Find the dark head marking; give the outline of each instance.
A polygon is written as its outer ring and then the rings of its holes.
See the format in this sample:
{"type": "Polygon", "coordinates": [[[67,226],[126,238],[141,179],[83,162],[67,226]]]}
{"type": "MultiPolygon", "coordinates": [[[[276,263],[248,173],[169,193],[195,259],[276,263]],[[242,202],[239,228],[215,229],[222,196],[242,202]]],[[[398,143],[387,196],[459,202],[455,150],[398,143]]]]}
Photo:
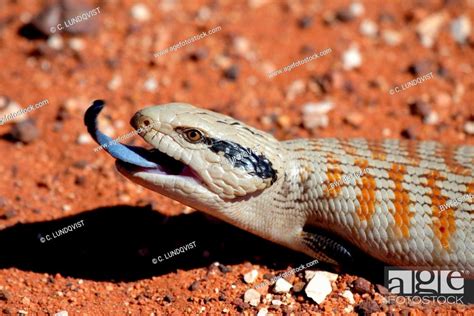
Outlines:
{"type": "Polygon", "coordinates": [[[271,178],[271,185],[277,180],[277,171],[273,170],[272,163],[263,155],[258,155],[249,148],[245,148],[235,142],[222,140],[211,138],[207,138],[206,142],[209,146],[210,150],[216,153],[223,153],[224,157],[236,167],[245,169],[249,174],[265,179],[271,178]]]}

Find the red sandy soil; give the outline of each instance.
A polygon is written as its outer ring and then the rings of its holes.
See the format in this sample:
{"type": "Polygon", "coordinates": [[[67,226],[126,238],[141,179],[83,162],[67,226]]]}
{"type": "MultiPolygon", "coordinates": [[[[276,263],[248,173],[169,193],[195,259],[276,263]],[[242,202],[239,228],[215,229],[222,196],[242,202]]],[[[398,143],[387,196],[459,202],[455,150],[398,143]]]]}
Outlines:
{"type": "MultiPolygon", "coordinates": [[[[119,136],[131,131],[128,121],[134,112],[147,105],[180,101],[225,113],[283,139],[299,137],[349,137],[430,139],[452,144],[474,144],[474,138],[465,131],[467,122],[474,119],[474,38],[472,32],[465,44],[457,44],[450,35],[449,22],[462,14],[474,22],[474,4],[470,1],[362,1],[366,11],[360,16],[345,20],[343,10],[349,6],[345,1],[283,1],[261,0],[237,1],[143,1],[151,14],[147,22],[133,19],[130,13],[134,1],[91,1],[91,8],[100,7],[100,13],[86,22],[92,28],[81,34],[58,33],[60,38],[32,36],[28,24],[52,1],[0,0],[0,93],[23,107],[48,99],[48,104],[28,114],[39,131],[22,131],[33,140],[27,144],[15,140],[12,121],[0,127],[0,175],[0,311],[4,314],[43,315],[66,311],[71,315],[219,315],[224,313],[254,315],[265,306],[272,315],[298,315],[341,314],[345,311],[362,314],[379,311],[377,315],[474,314],[473,306],[443,305],[390,304],[377,285],[384,281],[365,272],[337,271],[339,278],[333,285],[334,290],[320,306],[300,291],[272,296],[284,302],[279,307],[263,300],[257,308],[243,302],[243,294],[253,285],[244,283],[242,275],[254,268],[260,272],[256,283],[262,282],[264,274],[276,275],[310,261],[307,257],[279,247],[201,214],[182,205],[129,182],[115,171],[113,160],[103,152],[93,152],[95,146],[87,135],[82,120],[85,108],[96,98],[108,101],[101,124],[119,136]],[[334,105],[327,127],[306,129],[302,123],[304,103],[331,100],[334,105]],[[431,48],[422,47],[415,30],[418,23],[433,13],[445,12],[446,18],[431,48]],[[377,23],[379,31],[390,30],[397,31],[401,41],[391,47],[378,35],[374,38],[362,35],[358,29],[365,18],[377,23]],[[155,59],[154,53],[220,25],[221,31],[155,59]],[[271,79],[266,74],[330,47],[331,53],[271,79]],[[161,264],[152,264],[151,258],[196,240],[196,248],[161,264]],[[341,55],[355,44],[363,57],[359,68],[348,70],[343,68],[341,55]],[[392,96],[388,90],[431,71],[434,78],[392,96]],[[81,220],[84,227],[42,244],[38,238],[81,220]],[[354,281],[360,277],[368,278],[371,283],[365,290],[355,290],[354,281]],[[351,304],[340,295],[345,288],[354,292],[355,303],[351,304]],[[425,124],[421,117],[433,112],[438,116],[434,124],[425,124]],[[145,82],[151,78],[157,81],[156,87],[145,90],[145,82]],[[414,101],[421,110],[418,116],[409,105],[414,101]],[[419,75],[408,70],[415,67],[419,75]]],[[[289,278],[294,285],[303,279],[303,273],[289,278]]],[[[264,297],[273,290],[265,287],[261,291],[264,297]]],[[[135,136],[129,143],[139,143],[135,136]]]]}

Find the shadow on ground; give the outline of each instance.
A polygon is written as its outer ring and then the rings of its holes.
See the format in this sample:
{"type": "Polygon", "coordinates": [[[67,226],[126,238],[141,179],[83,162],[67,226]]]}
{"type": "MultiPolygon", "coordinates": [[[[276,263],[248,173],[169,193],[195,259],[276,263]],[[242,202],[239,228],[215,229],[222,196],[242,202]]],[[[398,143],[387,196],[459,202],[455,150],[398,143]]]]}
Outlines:
{"type": "MultiPolygon", "coordinates": [[[[132,281],[168,273],[181,269],[185,270],[206,267],[216,261],[226,265],[242,263],[246,261],[267,266],[271,268],[284,270],[290,265],[294,267],[313,261],[309,257],[273,244],[199,212],[171,217],[167,217],[147,207],[116,206],[96,209],[73,216],[52,221],[24,224],[18,224],[0,231],[0,268],[17,268],[22,270],[53,274],[58,273],[64,276],[102,281],[132,281]],[[160,263],[153,264],[152,259],[194,241],[197,247],[160,263]],[[52,238],[57,231],[82,220],[83,226],[56,238],[52,238]],[[50,240],[41,243],[41,237],[45,238],[48,233],[50,240]]],[[[342,272],[353,272],[359,270],[361,275],[380,283],[374,276],[383,276],[378,263],[365,260],[360,265],[347,267],[342,272]]],[[[318,268],[332,269],[319,263],[318,268]]]]}

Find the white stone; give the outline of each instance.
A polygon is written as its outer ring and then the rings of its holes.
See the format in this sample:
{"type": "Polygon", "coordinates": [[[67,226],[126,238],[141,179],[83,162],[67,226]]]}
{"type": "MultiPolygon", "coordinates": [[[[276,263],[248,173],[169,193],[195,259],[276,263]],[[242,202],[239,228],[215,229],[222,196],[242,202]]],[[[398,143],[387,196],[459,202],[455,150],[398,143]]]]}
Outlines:
{"type": "Polygon", "coordinates": [[[151,18],[151,14],[148,8],[145,4],[141,3],[140,3],[133,5],[131,9],[131,16],[138,21],[143,22],[148,20],[151,18]]]}
{"type": "Polygon", "coordinates": [[[83,145],[81,144],[87,144],[91,143],[91,138],[89,134],[85,133],[81,133],[76,140],[77,144],[83,145]]]}
{"type": "Polygon", "coordinates": [[[362,35],[373,38],[374,36],[375,38],[378,32],[378,27],[376,23],[371,20],[367,19],[366,19],[362,21],[359,27],[359,31],[362,35]]]}
{"type": "Polygon", "coordinates": [[[71,49],[78,52],[83,50],[85,47],[85,42],[83,39],[79,38],[73,38],[69,40],[68,44],[71,49]]]}
{"type": "Polygon", "coordinates": [[[353,46],[346,50],[343,54],[342,58],[343,64],[343,68],[347,70],[349,70],[357,68],[361,66],[362,62],[362,57],[357,46],[353,46]]]}
{"type": "Polygon", "coordinates": [[[252,283],[257,279],[258,275],[258,271],[255,269],[254,269],[249,272],[244,274],[244,281],[248,284],[252,283]]]}
{"type": "Polygon", "coordinates": [[[474,121],[469,121],[464,124],[464,130],[467,134],[472,135],[474,135],[474,121]]]}
{"type": "Polygon", "coordinates": [[[47,45],[51,48],[57,50],[61,50],[64,46],[64,42],[61,36],[59,35],[52,35],[47,41],[47,45]]]}
{"type": "Polygon", "coordinates": [[[327,274],[322,272],[318,271],[307,285],[305,289],[305,292],[307,296],[314,300],[317,304],[321,304],[332,291],[331,282],[327,274]]]}
{"type": "Polygon", "coordinates": [[[272,305],[278,306],[282,305],[283,302],[280,300],[273,300],[271,301],[272,305]]]}
{"type": "Polygon", "coordinates": [[[398,32],[393,30],[384,30],[382,33],[382,37],[385,43],[391,46],[395,46],[401,43],[402,41],[402,37],[401,33],[398,32]]]}
{"type": "Polygon", "coordinates": [[[278,279],[275,284],[274,288],[274,292],[277,293],[288,293],[293,286],[292,284],[287,281],[283,278],[278,278],[278,279]]]}
{"type": "Polygon", "coordinates": [[[66,311],[61,311],[59,312],[54,314],[54,316],[68,316],[68,312],[66,311]]]}
{"type": "Polygon", "coordinates": [[[434,43],[434,41],[439,32],[440,29],[444,23],[447,17],[446,13],[442,12],[443,13],[435,13],[430,15],[419,22],[416,28],[416,32],[420,38],[422,45],[426,47],[431,47],[434,43]]]}
{"type": "Polygon", "coordinates": [[[354,2],[350,4],[349,10],[352,16],[357,17],[358,17],[364,14],[365,10],[365,9],[362,3],[358,2],[354,2]]]}
{"type": "Polygon", "coordinates": [[[119,75],[117,74],[116,73],[108,83],[107,85],[108,89],[113,91],[118,89],[121,86],[122,82],[122,77],[119,75]]]}
{"type": "Polygon", "coordinates": [[[470,34],[471,30],[471,21],[470,21],[468,16],[464,15],[459,17],[452,21],[450,26],[451,34],[455,41],[461,44],[464,44],[468,38],[470,34]]]}
{"type": "Polygon", "coordinates": [[[253,289],[250,289],[246,291],[244,295],[244,302],[245,302],[253,306],[258,306],[260,302],[261,295],[257,290],[253,289]]]}
{"type": "Polygon", "coordinates": [[[263,308],[259,310],[257,314],[257,316],[266,316],[268,314],[268,310],[267,308],[263,308]]]}
{"type": "Polygon", "coordinates": [[[439,123],[439,116],[437,112],[433,111],[427,115],[427,116],[423,118],[423,122],[428,125],[435,125],[439,123]]]}
{"type": "Polygon", "coordinates": [[[149,78],[145,81],[144,86],[145,90],[151,92],[155,92],[158,87],[158,83],[153,77],[149,78]]]}
{"type": "Polygon", "coordinates": [[[305,280],[308,282],[313,278],[316,273],[316,271],[312,270],[305,270],[305,280]]]}
{"type": "Polygon", "coordinates": [[[329,117],[325,114],[334,108],[333,102],[329,101],[322,101],[324,102],[312,103],[314,102],[307,103],[302,106],[303,122],[304,128],[310,129],[320,127],[327,127],[329,123],[329,117]]]}
{"type": "Polygon", "coordinates": [[[348,301],[351,305],[355,304],[355,302],[354,297],[352,292],[348,290],[346,290],[342,292],[341,296],[347,299],[348,301]]]}

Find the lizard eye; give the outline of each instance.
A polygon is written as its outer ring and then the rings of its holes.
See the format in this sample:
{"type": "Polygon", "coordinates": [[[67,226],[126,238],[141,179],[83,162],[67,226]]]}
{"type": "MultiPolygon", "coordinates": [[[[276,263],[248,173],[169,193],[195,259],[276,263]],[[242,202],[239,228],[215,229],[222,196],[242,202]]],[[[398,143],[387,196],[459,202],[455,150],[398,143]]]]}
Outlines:
{"type": "Polygon", "coordinates": [[[202,140],[203,139],[203,135],[199,130],[195,129],[188,129],[184,131],[184,135],[187,140],[192,143],[196,143],[202,140]]]}

